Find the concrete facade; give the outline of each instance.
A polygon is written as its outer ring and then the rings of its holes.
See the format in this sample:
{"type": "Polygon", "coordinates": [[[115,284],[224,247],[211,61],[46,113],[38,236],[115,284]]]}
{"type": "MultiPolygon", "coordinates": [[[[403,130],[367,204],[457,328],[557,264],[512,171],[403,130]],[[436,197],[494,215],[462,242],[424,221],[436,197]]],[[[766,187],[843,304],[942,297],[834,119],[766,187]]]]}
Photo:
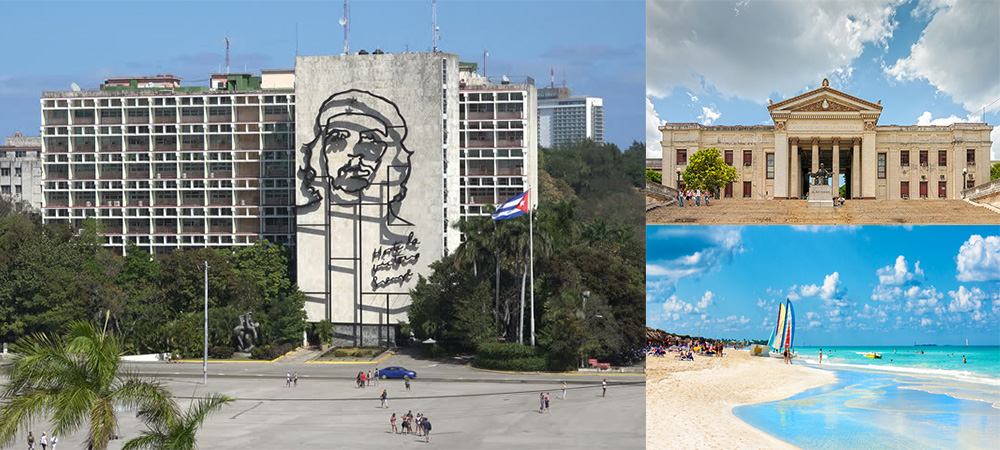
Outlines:
{"type": "Polygon", "coordinates": [[[223,76],[222,88],[179,87],[180,80],[171,76],[107,80],[101,90],[44,92],[42,98],[43,222],[69,221],[77,229],[87,217],[100,219],[107,245],[121,254],[129,241],[155,254],[183,247],[221,247],[251,245],[262,239],[285,245],[293,245],[294,201],[292,190],[294,135],[294,93],[291,89],[257,90],[228,90],[228,86],[260,86],[259,78],[241,74],[223,76]]]}
{"type": "Polygon", "coordinates": [[[5,139],[4,145],[0,146],[0,195],[6,198],[24,201],[33,208],[40,210],[42,206],[42,175],[41,138],[37,136],[24,136],[16,132],[14,135],[5,139]]]}
{"type": "Polygon", "coordinates": [[[726,161],[738,170],[738,179],[719,194],[726,197],[764,199],[804,198],[809,189],[810,175],[821,168],[838,175],[830,178],[831,196],[838,196],[842,176],[849,198],[862,199],[940,198],[959,199],[964,188],[988,182],[992,125],[972,123],[958,123],[946,126],[917,126],[877,125],[883,106],[831,89],[824,78],[822,87],[768,107],[774,126],[705,126],[695,123],[667,123],[659,128],[662,134],[664,184],[677,187],[677,170],[685,168],[690,157],[700,149],[716,147],[726,161]]]}
{"type": "Polygon", "coordinates": [[[338,341],[369,344],[388,339],[390,330],[406,319],[410,291],[416,284],[418,275],[429,273],[429,264],[445,255],[445,249],[458,247],[458,234],[449,230],[460,215],[457,207],[459,152],[459,122],[458,56],[444,53],[297,56],[295,69],[297,166],[296,189],[297,218],[296,241],[298,286],[305,294],[308,321],[333,321],[338,341]]]}

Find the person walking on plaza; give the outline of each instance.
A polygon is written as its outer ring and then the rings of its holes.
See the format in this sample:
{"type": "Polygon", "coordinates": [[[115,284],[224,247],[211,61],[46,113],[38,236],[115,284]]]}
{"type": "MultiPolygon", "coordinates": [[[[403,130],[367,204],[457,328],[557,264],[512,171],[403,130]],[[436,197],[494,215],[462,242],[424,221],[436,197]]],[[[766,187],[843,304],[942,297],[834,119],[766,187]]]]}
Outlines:
{"type": "Polygon", "coordinates": [[[27,436],[27,441],[28,449],[30,450],[34,450],[35,446],[35,438],[31,431],[30,430],[27,436]]]}
{"type": "Polygon", "coordinates": [[[423,429],[423,433],[425,437],[425,442],[429,444],[429,436],[432,427],[428,417],[424,416],[421,422],[421,425],[423,429]]]}
{"type": "Polygon", "coordinates": [[[704,194],[704,198],[705,206],[710,206],[710,205],[709,201],[711,196],[709,191],[705,189],[704,194]]]}
{"type": "Polygon", "coordinates": [[[373,376],[374,376],[373,380],[372,380],[375,386],[378,386],[379,380],[379,371],[377,366],[376,366],[373,372],[373,376]]]}
{"type": "Polygon", "coordinates": [[[286,382],[285,387],[287,388],[291,386],[291,374],[290,372],[286,372],[286,382]]]}
{"type": "Polygon", "coordinates": [[[406,391],[410,391],[411,389],[411,383],[410,378],[408,375],[404,375],[404,383],[406,391]]]}
{"type": "Polygon", "coordinates": [[[366,387],[367,383],[367,381],[365,373],[362,371],[360,374],[360,384],[361,388],[362,388],[366,387]]]}
{"type": "Polygon", "coordinates": [[[391,428],[391,432],[394,434],[398,434],[399,432],[397,425],[397,418],[396,413],[393,413],[390,419],[391,428]]]}
{"type": "Polygon", "coordinates": [[[677,199],[679,206],[680,207],[684,207],[684,194],[683,190],[679,189],[677,191],[677,199]]]}
{"type": "Polygon", "coordinates": [[[602,382],[602,397],[606,397],[607,387],[607,383],[606,379],[603,379],[602,382]]]}
{"type": "Polygon", "coordinates": [[[562,383],[562,399],[565,400],[567,395],[567,384],[564,380],[562,383]]]}
{"type": "Polygon", "coordinates": [[[540,413],[544,413],[545,407],[545,402],[544,393],[540,393],[539,396],[539,402],[540,406],[539,411],[540,413]]]}
{"type": "Polygon", "coordinates": [[[692,201],[693,191],[689,189],[687,190],[686,191],[686,197],[688,206],[690,206],[692,205],[692,201]]]}
{"type": "Polygon", "coordinates": [[[293,371],[292,377],[293,387],[297,387],[297,382],[298,378],[297,371],[295,371],[294,373],[293,371]]]}
{"type": "Polygon", "coordinates": [[[367,385],[371,386],[372,384],[372,372],[369,370],[367,374],[367,385]]]}
{"type": "Polygon", "coordinates": [[[545,411],[546,413],[550,412],[550,393],[546,393],[544,397],[544,405],[545,411]]]}
{"type": "Polygon", "coordinates": [[[384,408],[388,409],[387,398],[387,391],[385,390],[384,389],[380,396],[381,400],[381,407],[384,408]]]}
{"type": "Polygon", "coordinates": [[[58,439],[56,435],[54,433],[51,437],[50,443],[51,443],[52,450],[55,450],[57,445],[58,439]]]}
{"type": "Polygon", "coordinates": [[[40,437],[39,442],[42,448],[42,450],[46,450],[46,448],[48,444],[48,439],[44,430],[42,434],[40,437]]]}
{"type": "Polygon", "coordinates": [[[701,192],[701,190],[700,189],[696,189],[694,194],[695,204],[696,206],[700,206],[701,192]]]}

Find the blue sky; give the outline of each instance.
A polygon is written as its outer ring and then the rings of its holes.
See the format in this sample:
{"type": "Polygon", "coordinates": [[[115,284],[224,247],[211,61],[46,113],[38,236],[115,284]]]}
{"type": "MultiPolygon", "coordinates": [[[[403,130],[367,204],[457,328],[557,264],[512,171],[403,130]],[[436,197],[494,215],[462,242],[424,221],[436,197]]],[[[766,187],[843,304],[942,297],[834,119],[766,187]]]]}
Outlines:
{"type": "MultiPolygon", "coordinates": [[[[0,1],[0,17],[5,18],[0,37],[4,54],[0,61],[0,137],[18,131],[37,136],[40,118],[39,99],[43,90],[68,90],[72,81],[89,90],[97,87],[106,77],[167,74],[184,77],[184,85],[207,85],[208,74],[224,70],[225,38],[227,31],[231,42],[231,71],[238,72],[293,67],[296,48],[301,55],[339,54],[343,47],[343,30],[338,23],[343,11],[343,1],[270,2],[120,1],[105,2],[0,1]]],[[[532,76],[539,86],[548,85],[551,66],[556,69],[556,84],[561,83],[565,71],[568,86],[577,94],[604,97],[607,140],[623,147],[645,137],[641,129],[641,94],[645,86],[643,18],[646,4],[641,1],[439,1],[440,50],[461,55],[461,60],[482,63],[484,50],[489,52],[486,75],[532,76]]],[[[382,48],[388,52],[431,50],[431,1],[352,1],[351,6],[351,50],[382,48]]]]}
{"type": "Polygon", "coordinates": [[[767,339],[779,303],[790,297],[795,307],[798,345],[896,345],[918,343],[957,344],[1000,345],[1000,226],[837,227],[831,226],[762,226],[740,227],[712,226],[647,226],[646,289],[647,325],[670,332],[720,338],[767,339]]]}
{"type": "MultiPolygon", "coordinates": [[[[873,102],[881,100],[884,108],[878,124],[939,125],[968,121],[1000,125],[1000,4],[994,0],[891,0],[810,2],[741,0],[703,2],[651,0],[647,7],[647,77],[646,106],[647,156],[660,156],[658,124],[664,122],[697,122],[706,125],[773,125],[766,107],[769,99],[777,102],[819,87],[823,78],[830,78],[830,87],[873,102]]],[[[993,131],[992,160],[1000,160],[1000,126],[993,131]]]]}

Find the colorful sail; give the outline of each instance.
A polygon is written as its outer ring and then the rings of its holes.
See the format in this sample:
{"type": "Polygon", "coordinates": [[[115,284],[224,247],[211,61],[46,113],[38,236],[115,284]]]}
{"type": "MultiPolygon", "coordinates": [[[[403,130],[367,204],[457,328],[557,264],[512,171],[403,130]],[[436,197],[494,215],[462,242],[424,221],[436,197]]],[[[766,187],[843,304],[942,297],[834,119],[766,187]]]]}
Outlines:
{"type": "Polygon", "coordinates": [[[793,308],[790,300],[786,300],[787,305],[786,309],[787,333],[787,338],[785,347],[790,349],[793,348],[794,322],[794,317],[793,308]]]}
{"type": "Polygon", "coordinates": [[[773,351],[779,352],[785,339],[787,309],[785,304],[779,304],[777,322],[773,336],[769,343],[769,345],[773,351]]]}

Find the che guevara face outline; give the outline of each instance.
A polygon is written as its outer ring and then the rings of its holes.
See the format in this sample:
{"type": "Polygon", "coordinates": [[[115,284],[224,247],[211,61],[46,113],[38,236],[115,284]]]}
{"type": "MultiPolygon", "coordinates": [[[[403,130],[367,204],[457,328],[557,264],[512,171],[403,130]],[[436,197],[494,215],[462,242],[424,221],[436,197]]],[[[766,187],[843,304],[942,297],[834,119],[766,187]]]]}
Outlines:
{"type": "Polygon", "coordinates": [[[330,117],[324,130],[324,134],[322,152],[327,175],[330,179],[331,188],[349,193],[362,192],[374,183],[389,147],[396,145],[384,130],[384,126],[376,118],[366,115],[349,114],[330,117]]]}

